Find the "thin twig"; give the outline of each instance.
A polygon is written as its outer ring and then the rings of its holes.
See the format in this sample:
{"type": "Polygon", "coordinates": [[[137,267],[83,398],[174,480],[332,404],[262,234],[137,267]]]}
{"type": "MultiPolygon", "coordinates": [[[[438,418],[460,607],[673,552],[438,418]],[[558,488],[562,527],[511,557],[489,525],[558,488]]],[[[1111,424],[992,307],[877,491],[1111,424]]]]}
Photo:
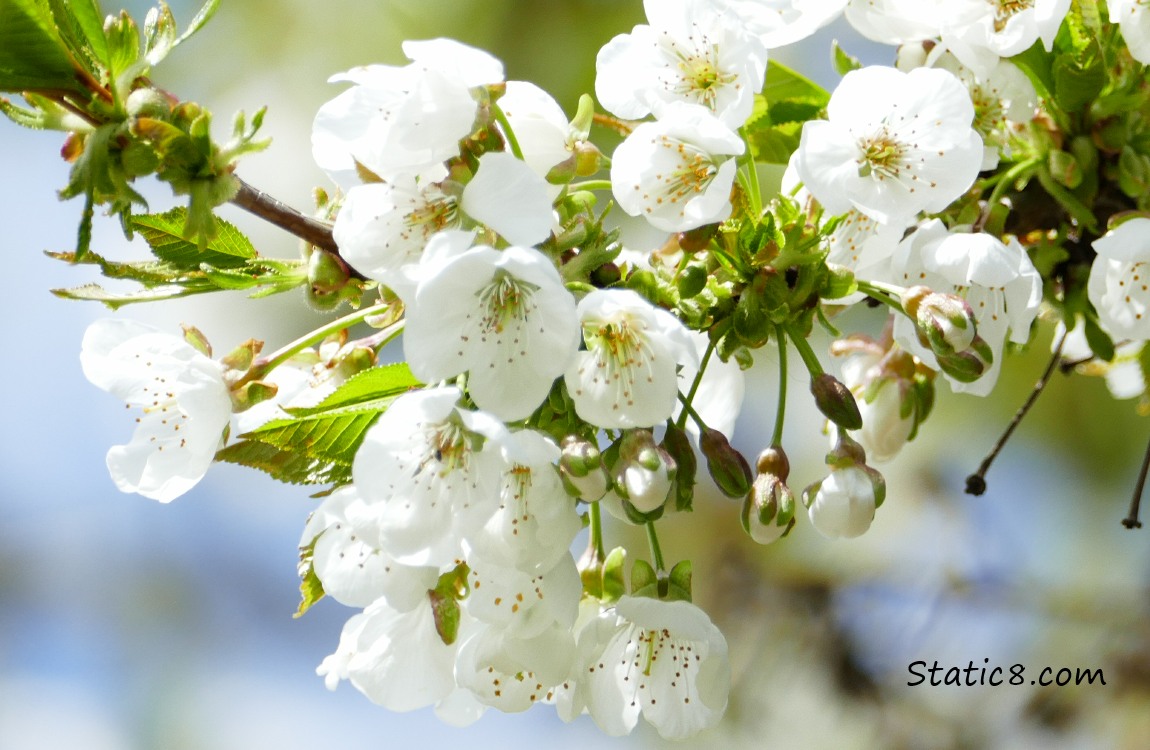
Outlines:
{"type": "Polygon", "coordinates": [[[1014,431],[1036,402],[1039,396],[1045,389],[1061,358],[1061,354],[1066,338],[1065,331],[1060,337],[1052,353],[1050,360],[1041,377],[1037,382],[1026,401],[1018,410],[1009,424],[991,451],[984,459],[980,465],[978,471],[967,477],[965,492],[972,495],[982,495],[986,489],[985,475],[994,460],[1004,447],[1014,431]]]}
{"type": "Polygon", "coordinates": [[[327,252],[338,255],[339,251],[333,237],[331,228],[325,224],[307,216],[252,186],[237,177],[241,187],[231,202],[258,217],[327,252]]]}
{"type": "Polygon", "coordinates": [[[1150,471],[1150,444],[1148,444],[1137,480],[1128,515],[1121,523],[1125,528],[1130,529],[1141,528],[1142,524],[1139,518],[1140,503],[1147,478],[1148,471],[1150,471]]]}

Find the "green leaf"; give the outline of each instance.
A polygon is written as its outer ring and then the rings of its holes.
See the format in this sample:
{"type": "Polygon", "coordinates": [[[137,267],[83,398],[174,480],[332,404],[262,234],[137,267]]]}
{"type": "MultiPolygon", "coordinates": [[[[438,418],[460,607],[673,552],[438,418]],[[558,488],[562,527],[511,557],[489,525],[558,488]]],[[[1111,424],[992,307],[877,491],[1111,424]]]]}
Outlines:
{"type": "Polygon", "coordinates": [[[241,437],[270,445],[280,449],[323,461],[350,465],[365,433],[391,401],[360,409],[339,410],[323,414],[293,419],[276,419],[241,437]]]}
{"type": "Polygon", "coordinates": [[[1056,103],[1066,112],[1077,112],[1091,103],[1099,94],[1107,82],[1108,75],[1095,41],[1077,60],[1065,54],[1055,59],[1051,69],[1054,83],[1053,93],[1056,103]]]}
{"type": "Polygon", "coordinates": [[[635,561],[631,570],[631,596],[640,596],[657,597],[658,591],[658,578],[654,569],[649,563],[641,559],[635,561]]]}
{"type": "Polygon", "coordinates": [[[215,457],[216,461],[239,465],[263,471],[276,480],[293,485],[338,485],[351,483],[351,462],[338,462],[318,459],[305,453],[286,450],[276,446],[254,440],[241,440],[218,451],[215,457]]]}
{"type": "Polygon", "coordinates": [[[841,77],[847,73],[862,67],[862,63],[858,58],[847,53],[839,44],[836,39],[832,44],[832,60],[836,71],[841,77]]]}
{"type": "Polygon", "coordinates": [[[190,38],[196,33],[214,16],[220,5],[220,0],[207,0],[197,13],[183,34],[172,43],[172,49],[190,38]]]}
{"type": "Polygon", "coordinates": [[[827,91],[807,78],[772,59],[768,63],[764,86],[762,93],[769,105],[783,100],[801,101],[817,104],[823,108],[828,103],[830,96],[827,91]]]}
{"type": "Polygon", "coordinates": [[[325,596],[323,585],[314,570],[313,562],[315,545],[318,540],[318,534],[306,547],[301,548],[299,568],[301,582],[300,586],[301,600],[297,610],[293,617],[298,618],[305,614],[313,605],[325,596]]]}
{"type": "Polygon", "coordinates": [[[95,73],[109,69],[109,49],[103,29],[103,17],[96,0],[48,0],[58,32],[76,56],[89,62],[89,70],[95,73]]]}
{"type": "Polygon", "coordinates": [[[80,79],[82,71],[70,53],[55,25],[48,0],[0,0],[0,91],[19,93],[25,91],[61,91],[85,95],[90,92],[80,79]]]}
{"type": "Polygon", "coordinates": [[[399,395],[409,390],[420,387],[421,383],[413,376],[406,362],[373,367],[356,374],[348,380],[319,404],[313,407],[291,409],[293,416],[310,416],[327,412],[337,409],[372,403],[384,398],[399,395]]]}
{"type": "Polygon", "coordinates": [[[133,217],[131,225],[147,242],[157,258],[175,267],[187,270],[199,270],[204,263],[216,269],[240,268],[247,265],[247,261],[257,256],[256,250],[248,239],[233,225],[217,218],[217,234],[202,251],[195,243],[184,239],[184,233],[187,210],[181,206],[164,213],[133,217]]]}
{"type": "Polygon", "coordinates": [[[76,287],[51,289],[51,293],[60,298],[85,301],[97,301],[114,310],[129,304],[174,299],[188,296],[197,292],[180,286],[157,286],[129,292],[112,292],[93,282],[76,287]]]}

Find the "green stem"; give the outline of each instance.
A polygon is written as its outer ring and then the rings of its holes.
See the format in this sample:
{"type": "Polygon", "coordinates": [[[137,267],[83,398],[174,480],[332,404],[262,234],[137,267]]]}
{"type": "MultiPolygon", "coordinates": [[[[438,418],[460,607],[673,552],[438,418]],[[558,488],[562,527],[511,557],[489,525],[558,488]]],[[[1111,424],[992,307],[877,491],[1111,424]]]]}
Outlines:
{"type": "Polygon", "coordinates": [[[491,110],[496,120],[502,128],[503,134],[512,153],[521,161],[525,161],[522,150],[511,126],[505,114],[496,102],[491,102],[491,110]]]}
{"type": "Polygon", "coordinates": [[[800,356],[808,370],[812,378],[816,377],[823,374],[824,370],[817,356],[806,339],[795,332],[792,327],[786,326],[784,329],[787,335],[793,342],[800,356]]]}
{"type": "Polygon", "coordinates": [[[568,186],[569,192],[584,190],[590,191],[601,190],[612,190],[612,184],[610,180],[606,179],[598,179],[596,180],[589,180],[581,182],[573,183],[568,186]]]}
{"type": "Polygon", "coordinates": [[[595,552],[597,560],[602,561],[606,559],[606,554],[602,532],[602,523],[601,508],[599,502],[592,502],[588,504],[589,514],[589,525],[590,537],[589,542],[595,552]]]}
{"type": "Polygon", "coordinates": [[[653,561],[657,574],[662,574],[666,572],[665,566],[662,553],[653,521],[649,521],[645,524],[646,528],[648,541],[653,561]]]}
{"type": "MultiPolygon", "coordinates": [[[[265,357],[257,359],[247,373],[232,388],[239,388],[249,382],[260,379],[304,349],[321,342],[328,337],[361,322],[372,315],[383,312],[390,308],[393,303],[380,303],[355,312],[331,322],[294,341],[265,357]]],[[[388,332],[386,339],[389,340],[402,331],[405,321],[400,320],[383,330],[388,332]]]]}
{"type": "MultiPolygon", "coordinates": [[[[744,141],[747,145],[747,155],[743,166],[746,167],[744,189],[747,191],[756,220],[762,215],[762,203],[761,190],[755,160],[747,137],[745,127],[741,131],[744,141]]],[[[741,185],[744,180],[740,179],[741,185]]]]}
{"type": "Polygon", "coordinates": [[[679,393],[678,398],[683,407],[683,410],[676,425],[681,430],[685,429],[686,418],[690,416],[693,421],[699,426],[700,430],[706,430],[707,426],[691,405],[687,397],[679,393]]]}
{"type": "Polygon", "coordinates": [[[776,326],[776,335],[779,351],[779,387],[778,404],[774,428],[770,446],[781,446],[785,414],[788,378],[787,361],[787,338],[781,326],[776,326]]]}
{"type": "Polygon", "coordinates": [[[901,314],[905,314],[901,301],[901,289],[888,285],[879,282],[856,280],[857,286],[859,291],[881,302],[901,314]]]}
{"type": "Polygon", "coordinates": [[[685,408],[680,415],[676,425],[680,430],[684,429],[688,414],[690,414],[702,428],[702,422],[694,412],[691,405],[699,387],[705,370],[716,345],[715,339],[708,342],[707,347],[701,359],[699,367],[685,400],[680,394],[680,398],[685,408]]]}

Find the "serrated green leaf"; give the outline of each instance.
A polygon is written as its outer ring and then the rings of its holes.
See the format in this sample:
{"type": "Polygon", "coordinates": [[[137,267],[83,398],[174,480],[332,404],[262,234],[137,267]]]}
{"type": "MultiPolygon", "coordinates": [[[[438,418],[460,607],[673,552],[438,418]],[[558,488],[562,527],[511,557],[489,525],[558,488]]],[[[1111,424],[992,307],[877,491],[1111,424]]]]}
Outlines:
{"type": "Polygon", "coordinates": [[[801,101],[825,107],[830,97],[827,91],[807,78],[772,59],[769,61],[762,93],[768,105],[783,101],[801,101]]]}
{"type": "Polygon", "coordinates": [[[218,9],[220,4],[220,0],[207,0],[194,17],[185,31],[172,45],[173,48],[190,38],[202,28],[214,15],[218,9]]]}
{"type": "Polygon", "coordinates": [[[58,297],[66,299],[101,302],[113,311],[128,304],[174,299],[188,296],[197,292],[178,286],[160,286],[147,288],[131,292],[112,292],[93,282],[76,287],[52,289],[51,293],[58,297]]]}
{"type": "Polygon", "coordinates": [[[787,164],[791,156],[799,146],[802,123],[796,122],[762,128],[747,132],[748,141],[751,151],[757,162],[771,164],[787,164]]]}
{"type": "MultiPolygon", "coordinates": [[[[1054,84],[1054,97],[1059,106],[1066,112],[1075,112],[1085,107],[1096,98],[1107,82],[1107,72],[1099,54],[1091,54],[1088,48],[1081,59],[1074,59],[1067,55],[1057,57],[1052,66],[1052,72],[1054,84]]],[[[1092,42],[1092,46],[1096,48],[1096,42],[1092,42]]]]}
{"type": "Polygon", "coordinates": [[[388,398],[359,407],[353,407],[304,417],[274,420],[240,437],[265,443],[287,451],[299,453],[320,461],[342,463],[350,465],[366,431],[394,399],[388,398]]]}
{"type": "Polygon", "coordinates": [[[836,71],[841,76],[846,75],[847,73],[862,67],[862,63],[858,58],[847,53],[839,44],[836,39],[832,45],[832,61],[836,71]]]}
{"type": "Polygon", "coordinates": [[[59,91],[86,94],[88,90],[79,79],[79,65],[73,58],[55,26],[48,0],[0,0],[0,91],[19,93],[25,91],[59,91]]]}
{"type": "Polygon", "coordinates": [[[351,462],[339,462],[322,460],[300,452],[285,450],[276,446],[254,440],[240,440],[218,451],[215,457],[216,461],[235,464],[263,471],[273,478],[283,483],[297,485],[341,485],[351,482],[351,462]]]}
{"type": "Polygon", "coordinates": [[[314,604],[323,599],[326,594],[322,583],[316,574],[313,567],[309,564],[301,580],[300,588],[301,600],[293,617],[298,618],[304,615],[314,604]]]}
{"type": "Polygon", "coordinates": [[[96,0],[48,0],[59,33],[78,59],[86,59],[90,64],[89,71],[96,73],[109,68],[109,48],[103,30],[103,17],[96,0]]]}
{"type": "Polygon", "coordinates": [[[188,209],[177,207],[165,213],[133,217],[131,225],[147,242],[157,258],[176,267],[188,270],[199,270],[204,263],[216,269],[232,269],[245,266],[247,261],[256,257],[257,253],[249,240],[233,224],[217,219],[217,234],[202,251],[195,243],[183,238],[188,209]]]}
{"type": "Polygon", "coordinates": [[[313,407],[291,409],[293,416],[303,417],[326,413],[337,409],[357,406],[400,394],[412,389],[420,387],[421,383],[414,377],[406,363],[398,363],[373,367],[356,374],[350,378],[320,403],[313,407]]]}

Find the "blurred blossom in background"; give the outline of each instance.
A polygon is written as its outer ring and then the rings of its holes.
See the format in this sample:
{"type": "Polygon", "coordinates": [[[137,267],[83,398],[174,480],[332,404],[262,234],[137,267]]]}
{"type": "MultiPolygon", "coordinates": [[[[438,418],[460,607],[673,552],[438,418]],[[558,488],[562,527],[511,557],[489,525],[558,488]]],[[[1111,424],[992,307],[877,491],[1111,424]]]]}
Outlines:
{"type": "MultiPolygon", "coordinates": [[[[738,502],[700,496],[694,517],[668,521],[663,547],[674,559],[694,559],[696,597],[730,641],[734,683],[726,720],[691,746],[840,748],[1146,748],[1150,729],[1150,534],[1120,527],[1150,427],[1129,402],[1112,402],[1102,381],[1057,378],[989,474],[989,493],[975,499],[961,489],[1044,367],[1049,332],[1013,359],[989,400],[940,392],[935,414],[893,464],[882,466],[890,489],[883,511],[865,536],[852,541],[826,541],[803,519],[788,539],[763,549],[742,534],[738,502]],[[908,687],[915,661],[961,667],[1026,666],[1025,685],[908,687]],[[1065,687],[1029,685],[1044,667],[1102,669],[1107,683],[1065,687]]],[[[7,288],[0,300],[6,369],[0,453],[0,746],[4,750],[116,750],[406,745],[537,746],[544,732],[548,748],[661,744],[645,724],[630,739],[606,739],[586,717],[567,727],[543,706],[518,716],[491,712],[468,730],[449,729],[429,709],[401,716],[376,707],[347,685],[330,694],[313,670],[334,648],[350,610],[326,601],[297,621],[296,544],[314,499],[249,471],[219,464],[193,492],[166,506],[115,490],[104,467],[104,452],[131,432],[121,404],[83,380],[77,355],[85,326],[109,313],[93,304],[56,301],[46,289],[91,282],[93,273],[49,260],[40,250],[72,250],[81,204],[54,200],[67,175],[57,134],[27,131],[0,123],[0,200],[7,288]]],[[[316,108],[340,90],[325,79],[358,64],[402,61],[401,40],[449,35],[503,58],[510,78],[537,82],[572,113],[579,93],[593,91],[594,53],[611,37],[644,20],[639,0],[394,0],[376,2],[225,1],[214,22],[158,69],[157,82],[181,97],[205,103],[223,128],[234,110],[270,107],[265,127],[275,144],[240,167],[246,181],[307,212],[311,188],[326,182],[310,158],[310,125],[316,108]]],[[[223,294],[118,312],[176,332],[180,323],[195,324],[222,353],[254,335],[277,347],[319,321],[297,294],[259,301],[223,294]]],[[[772,56],[831,89],[837,79],[829,61],[832,38],[868,63],[889,64],[892,54],[838,24],[772,56]]],[[[796,375],[785,441],[796,489],[819,476],[828,441],[796,375]]],[[[766,444],[775,407],[775,361],[760,350],[734,443],[752,457],[766,444]]],[[[295,240],[229,207],[221,213],[247,232],[264,255],[293,256],[295,240]]],[[[147,250],[124,241],[114,221],[98,222],[93,248],[116,259],[143,257],[147,250]]],[[[882,317],[857,314],[839,326],[845,330],[874,329],[882,317]]],[[[173,202],[154,184],[145,192],[159,211],[173,202]]],[[[172,9],[186,23],[196,4],[176,1],[172,9]]],[[[148,4],[130,1],[126,8],[141,20],[148,4]]]]}

